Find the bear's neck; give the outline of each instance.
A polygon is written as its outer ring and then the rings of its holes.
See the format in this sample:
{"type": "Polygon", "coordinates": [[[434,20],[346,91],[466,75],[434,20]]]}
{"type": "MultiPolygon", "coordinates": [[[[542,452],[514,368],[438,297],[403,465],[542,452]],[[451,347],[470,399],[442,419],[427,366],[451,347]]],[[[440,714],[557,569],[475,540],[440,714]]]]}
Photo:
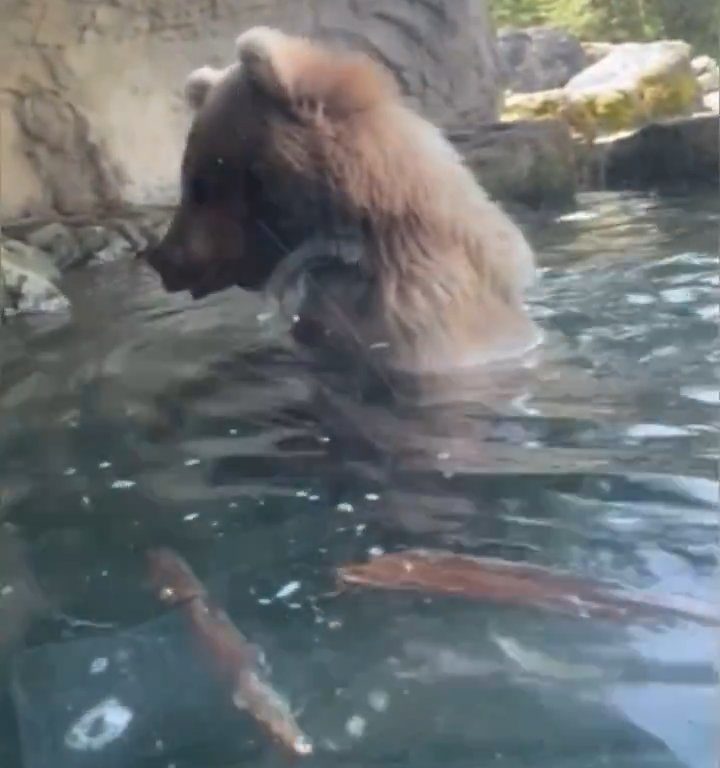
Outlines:
{"type": "Polygon", "coordinates": [[[371,266],[373,288],[368,306],[368,318],[364,321],[370,346],[385,345],[388,351],[387,357],[397,367],[418,371],[434,371],[478,365],[520,355],[536,345],[539,339],[538,331],[528,316],[518,293],[508,287],[490,265],[473,256],[481,245],[468,241],[458,240],[456,233],[450,232],[443,238],[443,229],[434,222],[432,228],[416,220],[400,227],[396,221],[374,228],[368,236],[365,257],[371,266]]]}

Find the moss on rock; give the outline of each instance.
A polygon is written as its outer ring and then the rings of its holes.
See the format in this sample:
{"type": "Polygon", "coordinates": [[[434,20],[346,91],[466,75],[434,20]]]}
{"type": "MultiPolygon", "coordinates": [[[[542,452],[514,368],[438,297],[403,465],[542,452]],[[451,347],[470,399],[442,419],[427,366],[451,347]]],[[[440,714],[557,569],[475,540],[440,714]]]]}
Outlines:
{"type": "Polygon", "coordinates": [[[511,94],[507,96],[502,116],[505,121],[536,119],[559,119],[566,123],[575,134],[591,142],[596,136],[632,130],[654,121],[691,114],[699,104],[700,87],[690,62],[690,48],[683,43],[674,41],[662,41],[648,44],[627,44],[614,46],[608,55],[572,79],[564,88],[526,94],[511,94]]]}

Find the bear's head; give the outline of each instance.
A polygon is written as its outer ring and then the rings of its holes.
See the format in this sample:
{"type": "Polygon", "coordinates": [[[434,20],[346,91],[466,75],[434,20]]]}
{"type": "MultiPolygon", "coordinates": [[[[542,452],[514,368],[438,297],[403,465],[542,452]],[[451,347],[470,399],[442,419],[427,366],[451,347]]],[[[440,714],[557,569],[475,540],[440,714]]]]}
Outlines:
{"type": "Polygon", "coordinates": [[[182,161],[180,202],[166,236],[146,257],[170,291],[190,290],[196,298],[236,284],[248,289],[261,289],[279,262],[307,238],[340,226],[360,223],[362,215],[333,180],[337,163],[347,163],[347,141],[361,117],[396,99],[395,84],[386,72],[363,54],[336,51],[272,29],[259,27],[247,31],[237,39],[237,61],[222,70],[204,67],[191,73],[186,85],[186,100],[195,113],[182,161]]]}

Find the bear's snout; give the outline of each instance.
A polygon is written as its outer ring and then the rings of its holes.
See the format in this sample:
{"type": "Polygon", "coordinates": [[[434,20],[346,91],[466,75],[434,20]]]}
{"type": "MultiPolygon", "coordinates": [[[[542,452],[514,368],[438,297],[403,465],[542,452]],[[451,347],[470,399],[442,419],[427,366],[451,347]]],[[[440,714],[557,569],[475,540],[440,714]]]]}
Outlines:
{"type": "Polygon", "coordinates": [[[149,266],[160,275],[164,288],[169,292],[176,292],[188,289],[195,282],[199,279],[199,275],[192,275],[193,270],[183,255],[181,249],[167,246],[164,241],[145,252],[145,259],[149,266]]]}
{"type": "Polygon", "coordinates": [[[187,291],[196,299],[215,293],[238,283],[237,273],[237,265],[233,260],[219,259],[212,261],[198,261],[190,257],[186,248],[181,245],[172,245],[164,241],[155,247],[147,251],[144,256],[145,260],[152,269],[160,275],[165,291],[172,293],[187,291]]]}

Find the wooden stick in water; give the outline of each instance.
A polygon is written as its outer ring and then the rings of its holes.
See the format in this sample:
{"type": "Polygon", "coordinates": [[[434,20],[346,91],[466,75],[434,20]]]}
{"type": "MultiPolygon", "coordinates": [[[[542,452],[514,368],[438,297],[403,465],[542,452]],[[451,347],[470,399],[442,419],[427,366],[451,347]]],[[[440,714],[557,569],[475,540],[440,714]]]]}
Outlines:
{"type": "Polygon", "coordinates": [[[402,552],[383,555],[361,564],[351,564],[338,569],[338,577],[341,584],[449,595],[504,604],[530,607],[582,618],[593,617],[627,622],[639,617],[657,621],[678,618],[713,627],[720,626],[720,617],[705,607],[687,607],[663,602],[644,594],[619,594],[615,586],[583,580],[573,575],[557,572],[540,566],[491,558],[476,557],[439,550],[412,549],[402,552]]]}
{"type": "Polygon", "coordinates": [[[159,549],[149,552],[148,559],[151,582],[161,600],[168,605],[177,606],[183,611],[195,637],[210,657],[223,681],[228,681],[232,690],[233,701],[238,708],[245,709],[266,732],[294,755],[305,756],[312,754],[313,744],[299,727],[287,703],[272,687],[262,673],[258,649],[245,638],[223,609],[213,603],[204,587],[184,560],[170,549],[159,549]]]}

